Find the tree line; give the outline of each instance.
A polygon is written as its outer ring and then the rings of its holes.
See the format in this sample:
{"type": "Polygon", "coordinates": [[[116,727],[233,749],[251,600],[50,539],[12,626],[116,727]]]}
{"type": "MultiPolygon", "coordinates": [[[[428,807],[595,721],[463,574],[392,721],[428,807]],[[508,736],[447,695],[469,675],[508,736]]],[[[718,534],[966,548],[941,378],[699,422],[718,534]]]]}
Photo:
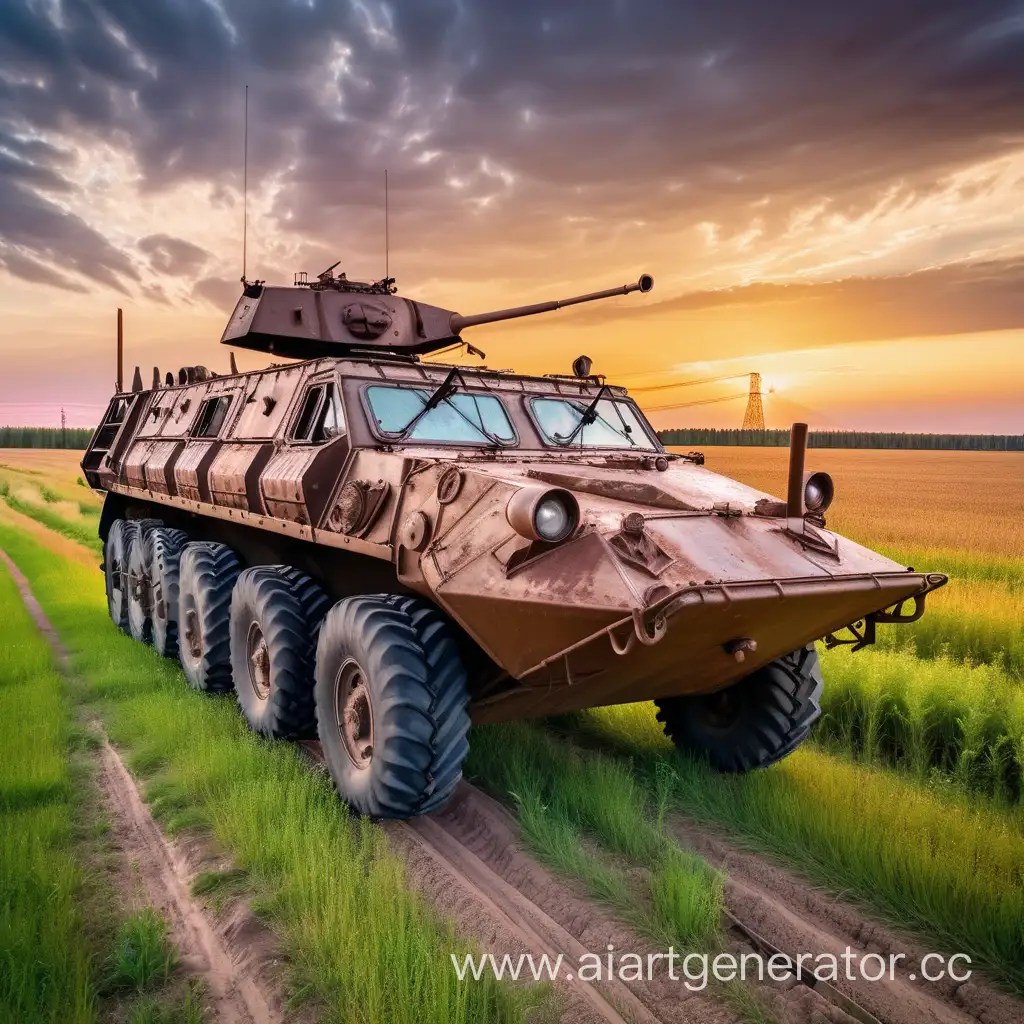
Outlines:
{"type": "MultiPolygon", "coordinates": [[[[823,448],[966,450],[979,451],[1024,451],[1024,435],[964,434],[846,431],[810,431],[809,447],[823,448]]],[[[787,447],[789,442],[789,431],[780,429],[758,430],[703,428],[678,428],[660,431],[658,436],[666,446],[748,446],[787,447]]],[[[93,432],[91,428],[18,427],[0,426],[0,448],[40,448],[82,450],[86,448],[93,432]]]]}
{"type": "Polygon", "coordinates": [[[91,428],[14,427],[4,425],[0,430],[0,448],[25,448],[82,450],[86,448],[93,432],[91,428]]]}
{"type": "MultiPolygon", "coordinates": [[[[1024,435],[882,432],[825,430],[809,432],[808,445],[815,448],[966,450],[977,451],[1024,451],[1024,435]]],[[[786,429],[752,430],[705,428],[678,428],[660,431],[659,436],[663,444],[674,446],[747,446],[788,447],[791,432],[786,429]]]]}

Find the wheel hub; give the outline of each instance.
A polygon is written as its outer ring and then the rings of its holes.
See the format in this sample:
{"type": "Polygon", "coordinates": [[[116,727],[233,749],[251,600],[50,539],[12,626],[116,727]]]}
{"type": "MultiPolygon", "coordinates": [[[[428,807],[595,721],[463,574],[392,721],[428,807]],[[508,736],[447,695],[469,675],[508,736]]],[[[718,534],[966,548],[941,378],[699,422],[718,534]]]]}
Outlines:
{"type": "Polygon", "coordinates": [[[186,649],[194,662],[198,662],[202,655],[202,639],[196,610],[194,606],[186,609],[184,617],[184,638],[186,642],[186,649]]]}
{"type": "Polygon", "coordinates": [[[112,558],[111,563],[110,577],[111,583],[111,600],[119,604],[124,600],[125,590],[125,573],[122,565],[120,561],[112,558]]]}
{"type": "Polygon", "coordinates": [[[707,696],[704,706],[704,718],[707,725],[716,729],[725,730],[731,727],[739,719],[741,708],[741,698],[732,687],[707,696]]]}
{"type": "Polygon", "coordinates": [[[147,615],[150,611],[151,599],[151,593],[150,582],[148,578],[145,574],[138,575],[129,572],[128,576],[129,584],[129,592],[132,600],[140,606],[147,615]]]}
{"type": "Polygon", "coordinates": [[[258,623],[254,621],[249,628],[247,640],[247,655],[250,683],[257,698],[261,700],[267,700],[271,689],[269,652],[264,635],[258,623]]]}
{"type": "Polygon", "coordinates": [[[368,689],[362,670],[355,661],[349,660],[341,668],[335,681],[334,692],[336,720],[347,755],[356,769],[367,769],[372,761],[374,735],[372,706],[368,689]]]}

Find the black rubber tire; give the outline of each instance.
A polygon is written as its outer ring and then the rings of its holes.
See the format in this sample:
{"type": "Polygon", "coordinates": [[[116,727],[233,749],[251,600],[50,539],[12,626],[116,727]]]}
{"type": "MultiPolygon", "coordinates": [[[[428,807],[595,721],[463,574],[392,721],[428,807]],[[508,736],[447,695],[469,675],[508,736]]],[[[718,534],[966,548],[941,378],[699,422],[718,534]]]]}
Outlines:
{"type": "Polygon", "coordinates": [[[129,633],[128,606],[128,589],[127,572],[130,547],[138,528],[135,521],[119,519],[112,523],[104,547],[104,562],[106,593],[108,606],[108,612],[115,625],[125,633],[129,633]]]}
{"type": "Polygon", "coordinates": [[[179,596],[177,621],[179,626],[179,659],[189,685],[198,690],[211,693],[225,693],[232,689],[230,646],[230,609],[234,585],[240,571],[240,565],[233,551],[225,545],[211,542],[189,542],[181,551],[179,566],[179,596]],[[190,625],[194,632],[191,642],[187,637],[190,625]]]}
{"type": "Polygon", "coordinates": [[[316,647],[321,624],[332,603],[324,591],[302,572],[285,566],[261,566],[247,569],[237,577],[231,604],[230,640],[232,672],[238,704],[251,729],[267,737],[279,739],[314,739],[317,734],[313,692],[316,647]],[[263,639],[266,654],[265,685],[258,687],[257,674],[250,660],[250,633],[257,628],[263,639]]]}
{"type": "Polygon", "coordinates": [[[149,644],[152,638],[152,593],[148,541],[152,532],[163,525],[159,520],[146,519],[136,521],[136,528],[129,544],[127,580],[128,632],[136,641],[149,644]]]}
{"type": "Polygon", "coordinates": [[[319,734],[326,762],[340,796],[356,813],[383,818],[407,818],[437,810],[450,798],[461,777],[462,763],[468,749],[469,713],[466,675],[452,628],[435,608],[420,599],[390,595],[348,597],[334,606],[324,621],[317,646],[315,696],[319,734]],[[334,691],[343,671],[354,665],[364,685],[372,713],[372,754],[366,767],[359,767],[345,748],[334,691]]]}
{"type": "Polygon", "coordinates": [[[419,598],[400,596],[393,599],[394,604],[409,615],[428,660],[430,674],[429,681],[438,698],[432,712],[436,725],[431,745],[435,752],[431,767],[433,791],[418,813],[430,813],[447,803],[462,777],[462,765],[469,749],[469,735],[468,690],[467,675],[456,635],[451,623],[435,606],[419,598]],[[463,714],[454,714],[448,704],[463,709],[463,714]]]}
{"type": "Polygon", "coordinates": [[[703,758],[721,772],[740,773],[767,766],[784,758],[805,740],[821,713],[820,703],[823,681],[817,651],[811,643],[761,668],[726,690],[714,694],[665,698],[656,701],[658,721],[679,749],[703,758]]]}
{"type": "Polygon", "coordinates": [[[181,552],[189,537],[183,530],[161,527],[150,530],[146,536],[146,555],[150,571],[152,600],[151,605],[152,644],[155,650],[164,657],[176,657],[178,653],[178,628],[177,623],[179,592],[179,565],[181,552]]]}

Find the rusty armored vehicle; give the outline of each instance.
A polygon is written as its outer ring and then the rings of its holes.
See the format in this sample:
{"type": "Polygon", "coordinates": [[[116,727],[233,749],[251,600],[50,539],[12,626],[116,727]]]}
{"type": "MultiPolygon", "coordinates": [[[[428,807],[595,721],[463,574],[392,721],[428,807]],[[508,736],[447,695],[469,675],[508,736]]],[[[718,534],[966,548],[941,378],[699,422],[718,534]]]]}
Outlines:
{"type": "Polygon", "coordinates": [[[877,624],[912,621],[922,614],[926,594],[947,581],[941,574],[916,572],[828,531],[824,521],[834,488],[828,475],[803,472],[805,427],[795,425],[785,501],[709,471],[701,455],[669,453],[626,390],[593,373],[585,356],[567,373],[536,376],[424,360],[458,344],[464,328],[653,287],[653,280],[554,302],[466,316],[397,295],[393,280],[358,283],[329,270],[310,282],[300,275],[292,288],[247,281],[221,341],[293,360],[250,372],[216,374],[198,365],[118,388],[81,464],[89,483],[106,494],[100,526],[110,615],[120,628],[180,662],[191,686],[208,692],[233,691],[251,728],[271,738],[318,738],[340,796],[360,813],[404,818],[437,809],[453,794],[467,749],[469,725],[649,699],[675,745],[728,772],[747,771],[783,758],[805,739],[820,713],[821,672],[814,642],[871,644],[877,624]]]}

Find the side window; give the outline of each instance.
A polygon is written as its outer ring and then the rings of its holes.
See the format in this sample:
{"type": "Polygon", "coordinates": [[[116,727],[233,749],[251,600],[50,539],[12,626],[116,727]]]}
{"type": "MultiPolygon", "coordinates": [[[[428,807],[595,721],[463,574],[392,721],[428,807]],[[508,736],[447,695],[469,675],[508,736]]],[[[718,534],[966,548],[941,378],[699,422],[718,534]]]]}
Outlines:
{"type": "Polygon", "coordinates": [[[333,382],[314,385],[309,388],[304,396],[292,435],[293,440],[314,443],[322,443],[344,434],[346,429],[343,411],[336,386],[333,382]]]}
{"type": "Polygon", "coordinates": [[[196,437],[213,438],[218,436],[222,427],[232,400],[232,395],[222,395],[204,401],[201,407],[192,436],[196,437]]]}

